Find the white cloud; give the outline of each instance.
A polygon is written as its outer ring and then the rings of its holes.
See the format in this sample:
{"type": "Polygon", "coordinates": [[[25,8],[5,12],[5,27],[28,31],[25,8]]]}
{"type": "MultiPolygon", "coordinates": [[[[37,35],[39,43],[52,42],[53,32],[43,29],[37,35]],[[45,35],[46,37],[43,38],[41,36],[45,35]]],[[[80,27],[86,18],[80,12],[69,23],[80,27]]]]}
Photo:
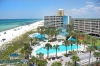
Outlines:
{"type": "Polygon", "coordinates": [[[80,15],[88,15],[93,14],[100,15],[100,6],[94,6],[94,3],[90,2],[86,2],[87,4],[87,5],[78,9],[74,8],[70,10],[66,10],[65,13],[67,15],[72,15],[70,16],[77,15],[75,16],[80,15]]]}
{"type": "Polygon", "coordinates": [[[94,5],[94,3],[92,2],[85,2],[89,5],[94,5]]]}

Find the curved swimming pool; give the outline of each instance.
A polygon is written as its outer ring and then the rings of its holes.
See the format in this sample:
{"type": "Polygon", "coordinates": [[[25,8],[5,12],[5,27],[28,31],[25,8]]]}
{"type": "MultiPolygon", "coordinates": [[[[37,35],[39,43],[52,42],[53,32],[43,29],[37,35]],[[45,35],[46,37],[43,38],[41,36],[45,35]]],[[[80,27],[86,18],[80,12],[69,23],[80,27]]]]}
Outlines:
{"type": "MultiPolygon", "coordinates": [[[[47,50],[43,47],[42,47],[35,51],[36,53],[37,54],[41,52],[41,53],[46,54],[47,54],[47,50]]],[[[66,51],[66,47],[63,45],[59,45],[59,50],[57,52],[62,52],[66,51]]],[[[56,50],[52,48],[52,49],[49,50],[49,54],[56,53],[56,51],[56,50]]],[[[77,45],[75,44],[72,45],[72,50],[73,50],[77,49],[77,45]]],[[[68,51],[71,50],[71,46],[67,46],[67,49],[68,51]]],[[[81,48],[79,45],[78,48],[81,48]]]]}

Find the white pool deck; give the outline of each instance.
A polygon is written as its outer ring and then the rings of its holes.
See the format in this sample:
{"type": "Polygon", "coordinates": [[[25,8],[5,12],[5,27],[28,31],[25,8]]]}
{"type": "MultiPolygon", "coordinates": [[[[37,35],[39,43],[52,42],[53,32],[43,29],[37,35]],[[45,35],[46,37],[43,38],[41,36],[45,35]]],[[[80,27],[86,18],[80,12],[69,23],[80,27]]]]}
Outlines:
{"type": "MultiPolygon", "coordinates": [[[[63,56],[63,54],[67,51],[62,51],[64,52],[57,52],[58,57],[59,56],[62,56],[63,61],[60,61],[60,60],[60,59],[51,60],[49,61],[47,60],[48,63],[47,66],[51,66],[52,63],[56,61],[59,61],[61,62],[63,66],[65,66],[65,63],[69,61],[73,61],[71,60],[71,56],[67,57],[63,56]]],[[[80,57],[81,61],[77,62],[78,64],[79,62],[80,66],[85,65],[83,64],[88,64],[89,62],[89,52],[84,53],[80,52],[76,54],[80,57]]],[[[33,46],[31,47],[35,50],[33,50],[31,55],[34,56],[36,56],[36,52],[35,51],[42,47],[44,47],[46,43],[49,43],[53,45],[60,44],[62,44],[62,42],[54,41],[56,42],[47,42],[49,41],[43,42],[44,41],[40,42],[40,46],[34,45],[36,46],[33,46]]],[[[93,55],[93,51],[91,54],[90,64],[91,63],[93,62],[96,61],[96,59],[93,55]]],[[[85,50],[83,45],[79,45],[81,48],[78,49],[78,51],[86,51],[86,48],[85,50]]],[[[51,57],[54,56],[52,57],[56,56],[56,53],[53,53],[49,54],[49,57],[51,57]]],[[[44,58],[48,57],[47,56],[47,54],[44,54],[44,58]]],[[[77,50],[76,48],[75,50],[77,50]]],[[[86,47],[87,47],[87,46],[86,45],[86,47]]]]}
{"type": "MultiPolygon", "coordinates": [[[[32,46],[33,49],[35,50],[32,51],[32,54],[31,54],[32,56],[36,56],[36,52],[39,48],[44,47],[46,43],[50,43],[52,46],[57,44],[59,45],[62,44],[62,41],[61,42],[55,41],[55,42],[48,42],[47,40],[46,42],[43,42],[44,41],[40,42],[40,45],[38,46],[38,45],[32,46]]],[[[62,51],[62,52],[57,52],[57,54],[58,56],[62,56],[63,54],[66,53],[66,51],[62,51]]],[[[79,45],[81,48],[78,49],[78,51],[83,51],[84,49],[83,45],[79,45]]],[[[49,56],[55,56],[56,55],[56,52],[54,53],[50,53],[49,56]]],[[[44,54],[44,58],[47,57],[47,54],[44,54]]],[[[77,49],[74,49],[74,50],[77,50],[77,49]]],[[[68,51],[67,51],[68,52],[68,51]]]]}

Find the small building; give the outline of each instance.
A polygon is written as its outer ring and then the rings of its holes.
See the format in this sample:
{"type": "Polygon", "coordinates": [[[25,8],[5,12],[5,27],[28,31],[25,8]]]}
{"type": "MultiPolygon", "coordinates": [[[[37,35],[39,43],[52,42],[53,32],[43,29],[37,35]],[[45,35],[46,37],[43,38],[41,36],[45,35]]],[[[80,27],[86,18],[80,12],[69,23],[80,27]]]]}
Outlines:
{"type": "Polygon", "coordinates": [[[16,59],[20,59],[18,57],[19,55],[15,53],[11,54],[10,55],[10,60],[16,59]]]}

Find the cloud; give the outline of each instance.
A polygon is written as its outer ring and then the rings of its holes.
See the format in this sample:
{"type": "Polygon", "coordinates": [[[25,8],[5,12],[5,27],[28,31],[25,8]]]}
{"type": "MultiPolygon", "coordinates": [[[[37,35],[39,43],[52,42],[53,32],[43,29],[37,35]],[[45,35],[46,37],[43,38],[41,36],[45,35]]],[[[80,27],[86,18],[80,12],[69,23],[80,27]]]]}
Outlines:
{"type": "Polygon", "coordinates": [[[95,14],[96,15],[100,15],[100,6],[95,6],[93,2],[86,2],[87,5],[78,9],[74,8],[69,10],[66,10],[65,13],[67,15],[74,16],[77,15],[75,16],[80,15],[91,15],[95,14]]]}
{"type": "Polygon", "coordinates": [[[94,3],[92,2],[86,2],[86,4],[90,5],[94,5],[94,3]]]}

